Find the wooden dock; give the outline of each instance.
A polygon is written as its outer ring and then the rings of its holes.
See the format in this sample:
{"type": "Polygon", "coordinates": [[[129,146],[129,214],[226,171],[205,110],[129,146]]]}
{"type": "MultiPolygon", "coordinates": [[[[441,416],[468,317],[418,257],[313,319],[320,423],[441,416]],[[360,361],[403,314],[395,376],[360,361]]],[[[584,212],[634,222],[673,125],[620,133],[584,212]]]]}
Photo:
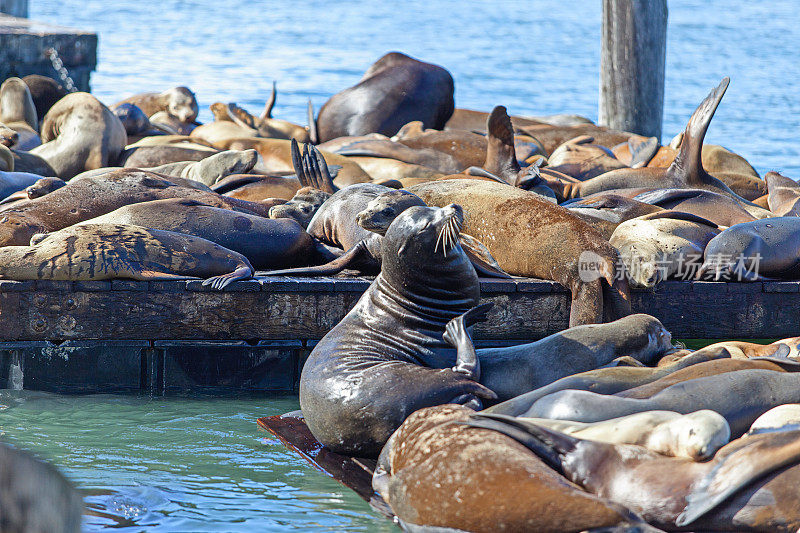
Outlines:
{"type": "MultiPolygon", "coordinates": [[[[302,363],[315,342],[327,333],[352,307],[372,280],[364,277],[343,276],[319,278],[261,277],[231,284],[225,291],[214,291],[196,281],[141,282],[124,280],[82,282],[60,281],[0,281],[0,387],[75,392],[149,391],[153,393],[194,390],[211,391],[224,390],[295,391],[302,363]]],[[[775,339],[800,335],[800,282],[761,282],[745,283],[669,281],[649,291],[633,291],[632,310],[657,316],[677,339],[775,339]]],[[[553,282],[530,279],[500,280],[481,280],[482,300],[495,303],[487,321],[475,327],[474,337],[478,346],[516,344],[539,339],[567,328],[570,296],[564,288],[553,282]]]]}
{"type": "Polygon", "coordinates": [[[48,76],[63,84],[48,55],[48,50],[54,48],[78,91],[88,91],[90,87],[90,74],[96,68],[98,39],[96,34],[66,27],[0,14],[0,82],[11,76],[23,77],[32,74],[48,76]]]}

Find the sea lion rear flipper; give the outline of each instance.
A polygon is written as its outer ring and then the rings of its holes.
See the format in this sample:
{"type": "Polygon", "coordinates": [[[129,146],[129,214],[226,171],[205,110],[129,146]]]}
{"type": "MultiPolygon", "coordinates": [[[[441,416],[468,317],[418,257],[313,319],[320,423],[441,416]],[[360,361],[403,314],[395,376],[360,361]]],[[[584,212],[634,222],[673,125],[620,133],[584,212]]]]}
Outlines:
{"type": "Polygon", "coordinates": [[[265,109],[261,116],[260,115],[261,120],[264,120],[272,118],[272,111],[276,101],[276,93],[277,95],[276,86],[276,82],[277,81],[273,80],[271,94],[267,102],[266,101],[265,109]]]}
{"type": "Polygon", "coordinates": [[[563,469],[561,459],[562,455],[571,452],[581,440],[520,419],[516,417],[498,414],[482,413],[475,413],[463,424],[470,427],[493,430],[512,438],[532,451],[549,466],[563,475],[563,469]]]}
{"type": "Polygon", "coordinates": [[[687,124],[681,143],[679,152],[667,171],[668,175],[678,175],[688,183],[697,182],[705,172],[702,165],[702,147],[705,135],[711,120],[730,82],[730,77],[725,77],[717,87],[711,91],[691,116],[687,124]]]}
{"type": "Polygon", "coordinates": [[[496,106],[492,111],[487,120],[487,152],[483,168],[489,172],[500,177],[510,184],[514,183],[521,168],[516,158],[514,132],[511,120],[504,106],[496,106]]]}
{"type": "Polygon", "coordinates": [[[692,489],[686,497],[687,505],[675,521],[676,525],[680,527],[687,526],[715,508],[728,498],[754,481],[785,466],[797,463],[800,459],[800,431],[788,431],[781,433],[771,433],[771,437],[759,438],[752,436],[740,439],[743,445],[727,454],[724,458],[718,459],[717,463],[707,475],[693,484],[692,489]]]}
{"type": "Polygon", "coordinates": [[[631,161],[629,166],[632,168],[640,168],[645,167],[658,151],[659,147],[659,142],[657,137],[650,137],[643,140],[632,137],[628,139],[628,145],[631,156],[631,161]]]}
{"type": "Polygon", "coordinates": [[[314,115],[314,109],[311,98],[309,98],[307,108],[308,129],[309,135],[309,142],[315,145],[320,143],[317,125],[314,115]]]}
{"type": "Polygon", "coordinates": [[[335,193],[338,189],[333,183],[333,178],[330,173],[329,169],[325,160],[317,148],[306,143],[301,161],[302,173],[306,182],[300,181],[306,185],[331,194],[335,193]]]}
{"type": "Polygon", "coordinates": [[[494,303],[487,303],[475,307],[453,319],[447,323],[443,339],[457,350],[456,364],[451,370],[465,375],[469,378],[476,381],[480,380],[480,363],[469,332],[467,328],[478,322],[486,321],[489,310],[493,307],[494,303]]]}
{"type": "Polygon", "coordinates": [[[699,189],[675,189],[661,188],[643,192],[633,197],[634,200],[640,201],[651,205],[655,205],[663,207],[663,203],[693,198],[704,193],[704,191],[699,189]]]}
{"type": "Polygon", "coordinates": [[[479,167],[471,166],[466,169],[465,173],[471,176],[484,177],[500,183],[507,184],[507,182],[499,177],[484,169],[479,167]]]}
{"type": "Polygon", "coordinates": [[[487,248],[479,241],[473,237],[467,234],[461,233],[458,237],[463,250],[472,263],[472,264],[479,276],[492,277],[507,279],[513,278],[504,271],[493,257],[487,248]]]}
{"type": "Polygon", "coordinates": [[[209,278],[203,281],[201,285],[205,286],[210,285],[213,289],[221,290],[234,281],[242,280],[251,278],[253,275],[253,270],[248,266],[241,266],[232,272],[222,275],[209,278]]]}
{"type": "Polygon", "coordinates": [[[293,268],[269,271],[261,273],[266,276],[314,276],[335,275],[343,270],[359,259],[371,257],[365,242],[363,240],[339,257],[325,264],[314,266],[293,268]]]}

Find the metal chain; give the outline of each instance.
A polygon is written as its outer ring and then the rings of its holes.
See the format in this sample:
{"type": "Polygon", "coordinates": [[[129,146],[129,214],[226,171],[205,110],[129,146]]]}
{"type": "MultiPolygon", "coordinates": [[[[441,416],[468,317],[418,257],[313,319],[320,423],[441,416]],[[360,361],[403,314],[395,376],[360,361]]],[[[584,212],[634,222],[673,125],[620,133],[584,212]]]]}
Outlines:
{"type": "Polygon", "coordinates": [[[70,93],[78,91],[74,83],[67,70],[55,49],[51,47],[45,50],[45,54],[50,60],[54,69],[60,78],[65,89],[70,93]]]}

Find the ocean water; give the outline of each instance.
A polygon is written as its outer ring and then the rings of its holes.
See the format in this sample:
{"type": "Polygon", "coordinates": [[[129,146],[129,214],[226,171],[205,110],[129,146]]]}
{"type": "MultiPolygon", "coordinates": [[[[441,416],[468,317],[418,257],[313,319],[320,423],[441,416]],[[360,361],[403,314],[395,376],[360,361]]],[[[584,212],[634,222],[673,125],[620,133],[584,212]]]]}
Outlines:
{"type": "MultiPolygon", "coordinates": [[[[304,123],[308,97],[319,107],[330,95],[356,82],[371,62],[392,49],[447,67],[455,78],[457,106],[487,111],[499,103],[520,115],[575,113],[597,119],[601,10],[600,0],[569,2],[550,0],[507,1],[467,0],[385,2],[300,0],[296,1],[124,0],[31,0],[31,18],[99,33],[99,66],[92,79],[93,92],[109,105],[134,93],[187,85],[197,93],[203,121],[211,118],[207,106],[216,101],[233,102],[259,113],[275,79],[278,83],[277,117],[304,123]]],[[[396,529],[354,494],[306,464],[256,428],[255,418],[298,409],[297,397],[211,397],[66,396],[29,392],[0,391],[0,427],[2,438],[56,463],[82,490],[91,513],[86,517],[85,530],[158,531],[388,531],[396,529]]],[[[800,73],[796,50],[800,37],[800,16],[796,0],[773,0],[769,2],[670,0],[664,124],[664,141],[683,130],[690,113],[725,74],[732,82],[706,137],[743,155],[762,173],[774,169],[800,179],[800,100],[796,86],[800,73]]]]}

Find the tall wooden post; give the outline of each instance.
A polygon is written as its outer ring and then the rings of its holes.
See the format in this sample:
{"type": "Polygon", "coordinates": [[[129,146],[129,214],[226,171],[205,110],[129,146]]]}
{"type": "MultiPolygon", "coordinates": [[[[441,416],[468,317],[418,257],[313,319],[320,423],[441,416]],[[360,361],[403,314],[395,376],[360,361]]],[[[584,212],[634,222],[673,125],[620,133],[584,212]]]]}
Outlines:
{"type": "Polygon", "coordinates": [[[28,0],[0,0],[0,14],[5,14],[17,17],[27,18],[29,13],[28,6],[28,0]]]}
{"type": "Polygon", "coordinates": [[[667,0],[603,0],[602,52],[601,59],[599,115],[599,124],[616,129],[661,138],[664,88],[667,16],[667,0]]]}

